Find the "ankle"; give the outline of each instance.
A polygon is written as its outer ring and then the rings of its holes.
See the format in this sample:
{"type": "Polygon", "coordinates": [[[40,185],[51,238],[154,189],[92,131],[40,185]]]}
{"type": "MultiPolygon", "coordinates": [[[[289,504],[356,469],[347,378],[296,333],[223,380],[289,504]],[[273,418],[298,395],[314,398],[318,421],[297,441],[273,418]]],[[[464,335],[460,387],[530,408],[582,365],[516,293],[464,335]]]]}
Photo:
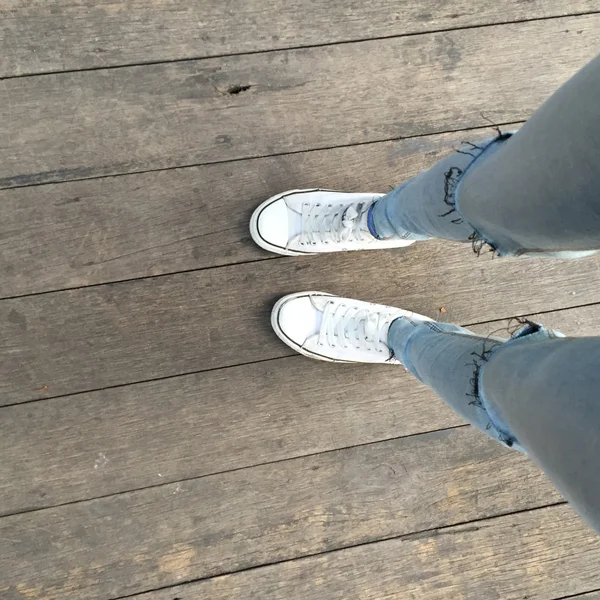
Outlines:
{"type": "Polygon", "coordinates": [[[387,195],[375,201],[369,209],[367,217],[367,223],[369,231],[373,237],[379,240],[392,239],[390,238],[398,237],[395,229],[393,225],[390,221],[387,214],[386,206],[389,195],[387,195]]]}
{"type": "Polygon", "coordinates": [[[375,238],[379,240],[403,240],[412,241],[429,239],[429,236],[414,233],[405,227],[402,221],[401,215],[395,213],[398,213],[400,195],[410,182],[410,180],[390,193],[375,201],[370,208],[367,221],[370,234],[375,238]]]}
{"type": "Polygon", "coordinates": [[[375,201],[371,206],[368,211],[367,218],[367,226],[370,233],[373,237],[380,240],[385,238],[379,235],[375,227],[374,216],[374,209],[378,201],[375,201]]]}
{"type": "Polygon", "coordinates": [[[401,316],[392,321],[388,330],[388,335],[387,344],[393,356],[397,359],[410,371],[415,375],[417,374],[412,367],[408,358],[408,350],[411,339],[424,322],[411,320],[409,317],[401,316]]]}

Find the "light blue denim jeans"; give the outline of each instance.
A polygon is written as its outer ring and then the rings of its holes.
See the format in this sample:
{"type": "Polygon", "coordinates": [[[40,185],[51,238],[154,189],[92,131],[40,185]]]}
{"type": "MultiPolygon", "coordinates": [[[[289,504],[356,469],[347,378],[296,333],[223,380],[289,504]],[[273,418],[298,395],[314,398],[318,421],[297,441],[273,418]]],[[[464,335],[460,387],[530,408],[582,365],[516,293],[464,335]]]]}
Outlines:
{"type": "Polygon", "coordinates": [[[484,143],[478,144],[465,143],[459,151],[441,161],[429,170],[406,182],[374,205],[368,221],[373,233],[382,238],[426,239],[433,237],[474,243],[476,250],[485,245],[501,256],[541,254],[575,257],[597,252],[600,244],[600,55],[578,73],[545,102],[515,134],[503,133],[484,143]]]}
{"type": "MultiPolygon", "coordinates": [[[[502,133],[482,144],[468,144],[427,171],[405,183],[375,204],[369,216],[369,228],[379,238],[425,239],[435,237],[471,243],[477,252],[487,248],[501,256],[546,255],[577,258],[600,250],[600,56],[559,89],[516,134],[502,133]]],[[[393,352],[417,378],[434,389],[449,405],[474,426],[504,444],[522,451],[535,460],[579,513],[600,533],[600,338],[568,338],[530,322],[509,340],[482,337],[458,326],[439,323],[419,323],[400,318],[390,326],[389,343],[393,352]]]]}

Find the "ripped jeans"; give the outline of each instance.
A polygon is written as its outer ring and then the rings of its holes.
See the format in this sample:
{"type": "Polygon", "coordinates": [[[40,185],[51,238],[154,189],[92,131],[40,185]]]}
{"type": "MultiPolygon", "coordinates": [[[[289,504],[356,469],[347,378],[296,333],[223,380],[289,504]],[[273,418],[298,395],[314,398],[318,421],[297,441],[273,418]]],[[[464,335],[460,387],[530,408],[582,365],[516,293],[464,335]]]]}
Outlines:
{"type": "MultiPolygon", "coordinates": [[[[486,247],[500,256],[545,255],[574,258],[597,252],[600,246],[600,56],[573,77],[545,102],[516,134],[502,133],[482,144],[464,143],[458,151],[377,201],[370,211],[368,223],[372,233],[379,238],[427,239],[435,237],[471,243],[477,253],[486,247]]],[[[579,513],[600,533],[600,338],[569,338],[529,322],[510,341],[482,337],[458,326],[439,323],[418,323],[402,318],[391,324],[388,343],[395,354],[416,377],[431,387],[466,420],[501,443],[527,453],[540,466],[579,513]]]]}
{"type": "Polygon", "coordinates": [[[374,205],[369,216],[369,225],[374,235],[381,238],[425,239],[433,237],[473,243],[477,251],[486,244],[500,256],[537,255],[541,254],[565,257],[577,257],[596,252],[600,247],[600,55],[586,66],[549,98],[515,134],[503,133],[485,143],[477,144],[464,143],[460,150],[397,188],[374,205]]]}

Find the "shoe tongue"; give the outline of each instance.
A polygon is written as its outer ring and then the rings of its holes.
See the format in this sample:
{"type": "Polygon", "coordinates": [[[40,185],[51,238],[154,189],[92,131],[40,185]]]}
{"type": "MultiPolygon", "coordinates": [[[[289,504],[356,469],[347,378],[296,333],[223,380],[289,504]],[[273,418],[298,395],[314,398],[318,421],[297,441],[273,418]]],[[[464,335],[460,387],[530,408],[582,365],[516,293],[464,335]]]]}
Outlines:
{"type": "Polygon", "coordinates": [[[361,217],[360,226],[360,230],[372,236],[368,223],[369,210],[365,210],[362,214],[361,217]]]}
{"type": "Polygon", "coordinates": [[[342,225],[345,227],[351,227],[355,225],[356,220],[359,216],[358,212],[354,206],[349,206],[345,211],[342,217],[342,225]]]}
{"type": "MultiPolygon", "coordinates": [[[[343,213],[341,221],[342,227],[347,228],[354,228],[357,219],[360,219],[359,229],[363,232],[370,233],[368,225],[368,210],[364,210],[360,214],[355,207],[351,205],[343,213]]],[[[288,214],[288,236],[290,240],[301,234],[302,230],[302,214],[291,209],[288,214]]]]}
{"type": "Polygon", "coordinates": [[[354,226],[357,219],[360,219],[359,228],[362,232],[370,233],[368,225],[368,216],[369,210],[363,210],[360,214],[354,206],[349,206],[346,210],[343,215],[342,220],[342,225],[345,227],[350,228],[354,226]]]}
{"type": "Polygon", "coordinates": [[[384,327],[383,326],[379,334],[379,340],[387,346],[389,346],[388,345],[389,324],[384,327]]]}
{"type": "Polygon", "coordinates": [[[387,345],[389,326],[387,325],[378,330],[379,326],[379,315],[375,314],[372,314],[367,317],[365,325],[365,332],[368,338],[372,339],[378,336],[379,341],[387,345]]]}
{"type": "Polygon", "coordinates": [[[288,239],[292,239],[301,234],[302,228],[302,215],[294,210],[290,210],[288,213],[288,239]]]}

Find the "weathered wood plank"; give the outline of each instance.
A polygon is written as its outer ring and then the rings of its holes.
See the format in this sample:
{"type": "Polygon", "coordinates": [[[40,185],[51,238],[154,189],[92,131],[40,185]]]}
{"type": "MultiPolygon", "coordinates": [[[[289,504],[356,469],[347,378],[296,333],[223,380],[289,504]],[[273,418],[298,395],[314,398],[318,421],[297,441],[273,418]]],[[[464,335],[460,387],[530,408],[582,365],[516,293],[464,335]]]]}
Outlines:
{"type": "Polygon", "coordinates": [[[411,0],[400,3],[389,0],[372,0],[368,3],[342,2],[331,3],[326,0],[273,0],[241,3],[228,0],[205,0],[199,3],[129,1],[125,3],[112,0],[83,0],[75,3],[59,0],[41,2],[4,0],[0,5],[0,77],[44,72],[69,70],[212,56],[417,33],[445,29],[568,15],[600,10],[598,0],[572,0],[567,4],[558,0],[545,0],[533,2],[484,0],[475,5],[467,0],[460,0],[448,5],[432,0],[411,0]]]}
{"type": "Polygon", "coordinates": [[[335,255],[258,262],[201,271],[0,301],[0,360],[4,367],[0,383],[0,404],[10,404],[32,399],[53,396],[291,355],[291,350],[278,341],[271,329],[269,313],[274,300],[286,293],[306,289],[317,289],[399,306],[459,323],[480,322],[543,310],[565,308],[600,301],[600,257],[591,257],[573,262],[548,259],[527,260],[527,277],[523,279],[523,260],[478,260],[466,245],[434,241],[415,245],[403,251],[335,255]]]}
{"type": "MultiPolygon", "coordinates": [[[[560,506],[451,528],[290,562],[136,596],[134,600],[198,600],[206,598],[213,600],[248,600],[256,598],[263,600],[343,600],[347,598],[375,599],[390,598],[440,600],[496,600],[500,598],[544,600],[578,594],[600,586],[600,538],[589,530],[568,507],[560,506]]],[[[586,600],[599,596],[581,596],[586,600]]]]}
{"type": "Polygon", "coordinates": [[[0,191],[3,218],[0,222],[0,277],[3,297],[95,284],[261,259],[271,256],[249,241],[248,224],[252,210],[266,198],[287,189],[319,187],[352,191],[384,191],[432,165],[466,138],[475,142],[490,136],[490,128],[304,153],[109,178],[77,181],[53,185],[27,187],[0,191]]]}
{"type": "MultiPolygon", "coordinates": [[[[41,511],[0,519],[0,538],[4,547],[0,557],[0,581],[10,589],[2,596],[7,600],[22,600],[22,590],[38,588],[37,597],[91,599],[102,600],[305,555],[469,520],[525,509],[561,500],[543,476],[525,457],[508,450],[466,427],[302,458],[41,511]]],[[[568,511],[563,511],[567,523],[571,523],[568,511]]]]}
{"type": "MultiPolygon", "coordinates": [[[[10,407],[1,410],[0,427],[0,494],[3,514],[66,503],[249,466],[455,426],[462,422],[439,398],[402,369],[366,366],[347,369],[306,360],[298,356],[245,366],[10,407]],[[35,435],[30,434],[35,423],[35,435]]],[[[570,335],[600,335],[599,306],[567,310],[531,317],[570,335]]],[[[489,334],[507,324],[492,323],[472,328],[478,333],[489,334]]]]}
{"type": "Polygon", "coordinates": [[[202,163],[344,145],[482,126],[488,124],[481,112],[498,123],[524,120],[553,90],[596,54],[600,16],[590,15],[340,45],[176,63],[0,80],[0,120],[4,125],[4,135],[0,137],[0,188],[202,163]],[[235,93],[241,86],[250,86],[248,90],[235,93]]]}
{"type": "Polygon", "coordinates": [[[328,365],[306,361],[298,356],[211,372],[3,408],[0,420],[0,478],[1,515],[126,491],[274,461],[458,425],[462,422],[434,395],[402,369],[360,367],[342,372],[328,365]],[[30,433],[35,422],[35,436],[30,433]]]}

